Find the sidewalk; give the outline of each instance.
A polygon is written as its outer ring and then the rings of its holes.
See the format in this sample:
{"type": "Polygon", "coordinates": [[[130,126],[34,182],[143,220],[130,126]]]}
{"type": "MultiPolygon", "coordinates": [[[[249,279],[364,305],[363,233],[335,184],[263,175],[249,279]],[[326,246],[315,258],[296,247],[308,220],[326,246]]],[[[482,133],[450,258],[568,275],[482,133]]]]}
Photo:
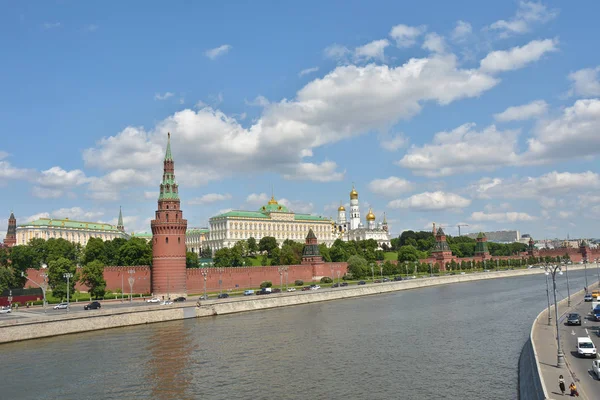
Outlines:
{"type": "MultiPolygon", "coordinates": [[[[558,385],[559,376],[563,375],[566,387],[565,396],[570,396],[568,387],[571,382],[575,382],[581,399],[591,400],[600,398],[599,388],[590,386],[586,370],[581,368],[584,360],[576,359],[572,353],[574,349],[572,345],[573,337],[578,336],[586,336],[585,331],[586,326],[576,327],[579,333],[575,334],[575,329],[564,327],[564,321],[568,312],[578,312],[587,325],[587,317],[591,303],[583,302],[584,290],[571,295],[571,308],[567,307],[568,303],[567,299],[558,302],[558,306],[560,339],[563,352],[565,356],[566,366],[562,368],[557,368],[557,352],[555,314],[554,306],[551,306],[550,311],[552,320],[549,326],[547,309],[540,313],[534,322],[532,330],[532,341],[539,365],[542,383],[549,399],[557,399],[563,397],[558,385]]],[[[594,284],[587,289],[591,292],[598,285],[594,284]]],[[[591,359],[587,361],[591,368],[591,359]]]]}

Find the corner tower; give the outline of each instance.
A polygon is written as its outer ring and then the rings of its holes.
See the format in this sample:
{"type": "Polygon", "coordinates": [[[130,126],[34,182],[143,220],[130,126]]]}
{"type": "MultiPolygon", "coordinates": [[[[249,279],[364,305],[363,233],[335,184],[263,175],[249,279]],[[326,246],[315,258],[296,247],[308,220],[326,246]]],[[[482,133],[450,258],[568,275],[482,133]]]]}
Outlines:
{"type": "Polygon", "coordinates": [[[163,296],[173,298],[186,295],[186,253],[185,236],[187,228],[187,220],[183,219],[174,171],[174,163],[171,152],[169,132],[167,147],[164,162],[163,178],[160,187],[160,192],[158,200],[158,208],[155,214],[155,219],[151,221],[153,239],[152,291],[155,296],[163,296]]]}
{"type": "Polygon", "coordinates": [[[8,221],[8,227],[6,235],[3,241],[4,245],[8,247],[12,247],[12,246],[16,245],[16,219],[12,210],[9,218],[8,221]]]}

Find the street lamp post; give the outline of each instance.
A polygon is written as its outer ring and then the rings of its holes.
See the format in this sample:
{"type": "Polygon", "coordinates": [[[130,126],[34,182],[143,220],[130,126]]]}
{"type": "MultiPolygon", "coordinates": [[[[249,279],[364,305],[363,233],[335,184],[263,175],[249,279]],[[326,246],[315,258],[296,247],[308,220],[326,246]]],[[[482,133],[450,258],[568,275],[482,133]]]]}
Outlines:
{"type": "MultiPolygon", "coordinates": [[[[548,275],[546,272],[546,280],[547,292],[548,310],[548,325],[551,325],[551,321],[550,306],[549,288],[548,275]]],[[[544,267],[547,268],[547,265],[544,267]]]]}
{"type": "Polygon", "coordinates": [[[222,273],[224,272],[224,268],[223,267],[219,267],[218,266],[217,271],[219,274],[219,288],[221,294],[222,292],[222,273]]]}
{"type": "Polygon", "coordinates": [[[556,298],[556,274],[558,270],[559,275],[562,275],[562,271],[560,265],[549,266],[545,265],[545,271],[546,276],[551,274],[553,283],[554,301],[555,314],[556,328],[557,352],[557,367],[561,368],[565,366],[565,361],[561,346],[560,339],[558,319],[558,306],[556,298]]]}
{"type": "Polygon", "coordinates": [[[403,262],[405,263],[406,277],[407,279],[408,277],[408,261],[403,262]]]}
{"type": "Polygon", "coordinates": [[[374,266],[372,262],[370,265],[372,272],[372,281],[374,281],[374,266]]]}
{"type": "Polygon", "coordinates": [[[383,270],[383,266],[380,265],[380,273],[382,284],[383,282],[383,276],[382,272],[383,270]]]}
{"type": "Polygon", "coordinates": [[[569,284],[568,269],[568,264],[564,261],[560,262],[565,266],[566,274],[567,289],[568,297],[568,307],[571,307],[570,288],[569,284]]]}
{"type": "Polygon", "coordinates": [[[340,285],[340,279],[341,271],[339,270],[337,271],[338,281],[338,288],[340,285]]]}
{"type": "Polygon", "coordinates": [[[204,300],[208,299],[207,298],[207,286],[206,288],[207,283],[208,269],[203,269],[202,268],[201,273],[204,279],[204,300]]]}
{"type": "Polygon", "coordinates": [[[21,277],[23,277],[32,282],[42,289],[43,295],[43,306],[45,314],[46,312],[46,307],[47,303],[46,298],[47,283],[46,282],[47,274],[43,274],[39,275],[41,276],[45,279],[44,280],[43,284],[39,284],[30,278],[26,276],[24,272],[21,272],[21,277]]]}
{"type": "Polygon", "coordinates": [[[289,277],[288,267],[285,268],[285,272],[286,288],[286,292],[288,289],[288,275],[289,277]]]}
{"type": "Polygon", "coordinates": [[[70,306],[70,293],[69,295],[70,289],[70,283],[69,285],[70,280],[73,276],[73,274],[71,273],[64,273],[63,276],[67,281],[67,312],[69,312],[70,306]]]}
{"type": "Polygon", "coordinates": [[[123,284],[124,280],[123,279],[124,273],[125,272],[121,271],[122,284],[121,299],[122,304],[124,300],[123,295],[124,297],[124,282],[123,284]]]}
{"type": "Polygon", "coordinates": [[[414,264],[414,274],[415,278],[417,274],[417,267],[418,263],[416,261],[414,264]]]}
{"type": "Polygon", "coordinates": [[[430,272],[430,276],[431,278],[433,274],[432,273],[432,263],[429,263],[430,272]]]}
{"type": "Polygon", "coordinates": [[[499,259],[496,259],[496,272],[500,271],[499,270],[499,259]]]}
{"type": "Polygon", "coordinates": [[[130,274],[130,277],[128,278],[128,282],[130,286],[130,303],[132,302],[132,298],[133,286],[135,279],[133,275],[135,274],[135,270],[131,269],[127,272],[130,274]]]}
{"type": "Polygon", "coordinates": [[[288,268],[284,266],[280,266],[279,265],[278,270],[280,277],[280,286],[282,293],[283,291],[283,275],[284,273],[287,269],[288,268]]]}
{"type": "Polygon", "coordinates": [[[587,271],[587,259],[588,258],[584,259],[584,264],[585,282],[585,291],[587,294],[588,290],[588,286],[587,271]]]}

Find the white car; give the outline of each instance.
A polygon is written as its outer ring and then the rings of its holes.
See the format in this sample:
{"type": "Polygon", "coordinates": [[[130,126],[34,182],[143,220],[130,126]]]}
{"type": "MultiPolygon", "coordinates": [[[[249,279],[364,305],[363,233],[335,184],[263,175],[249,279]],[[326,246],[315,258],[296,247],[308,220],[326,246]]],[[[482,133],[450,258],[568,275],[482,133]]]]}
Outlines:
{"type": "Polygon", "coordinates": [[[595,345],[589,337],[577,337],[577,349],[579,357],[584,357],[589,356],[593,358],[597,358],[597,351],[595,345]]]}
{"type": "Polygon", "coordinates": [[[8,307],[0,307],[0,314],[5,314],[10,313],[12,312],[10,307],[6,306],[8,307]]]}
{"type": "Polygon", "coordinates": [[[592,369],[597,378],[600,379],[600,360],[594,360],[592,363],[592,369]]]}
{"type": "Polygon", "coordinates": [[[54,306],[53,309],[57,310],[58,309],[67,309],[68,307],[68,303],[64,302],[60,303],[54,306]]]}
{"type": "Polygon", "coordinates": [[[296,288],[292,287],[289,287],[287,290],[287,292],[292,292],[296,291],[296,288]]]}
{"type": "Polygon", "coordinates": [[[173,301],[169,300],[164,300],[166,301],[163,301],[159,304],[162,305],[169,305],[173,304],[173,301]]]}
{"type": "Polygon", "coordinates": [[[158,303],[161,301],[158,298],[154,297],[152,298],[151,298],[145,301],[148,303],[158,303]]]}
{"type": "Polygon", "coordinates": [[[311,286],[310,289],[313,290],[317,290],[321,288],[320,285],[313,285],[315,286],[311,286]]]}

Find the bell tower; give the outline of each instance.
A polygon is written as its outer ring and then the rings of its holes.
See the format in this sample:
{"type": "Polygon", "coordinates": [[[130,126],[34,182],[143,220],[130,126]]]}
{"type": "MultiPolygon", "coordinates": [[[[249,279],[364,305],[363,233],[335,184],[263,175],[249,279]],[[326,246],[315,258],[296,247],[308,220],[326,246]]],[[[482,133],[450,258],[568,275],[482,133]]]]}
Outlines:
{"type": "Polygon", "coordinates": [[[151,223],[153,246],[152,291],[155,296],[163,296],[167,299],[187,295],[186,284],[186,255],[185,236],[187,228],[187,220],[183,219],[178,191],[178,185],[175,178],[174,169],[174,163],[171,152],[170,138],[169,132],[166,153],[164,159],[163,177],[158,200],[158,208],[151,223]]]}

